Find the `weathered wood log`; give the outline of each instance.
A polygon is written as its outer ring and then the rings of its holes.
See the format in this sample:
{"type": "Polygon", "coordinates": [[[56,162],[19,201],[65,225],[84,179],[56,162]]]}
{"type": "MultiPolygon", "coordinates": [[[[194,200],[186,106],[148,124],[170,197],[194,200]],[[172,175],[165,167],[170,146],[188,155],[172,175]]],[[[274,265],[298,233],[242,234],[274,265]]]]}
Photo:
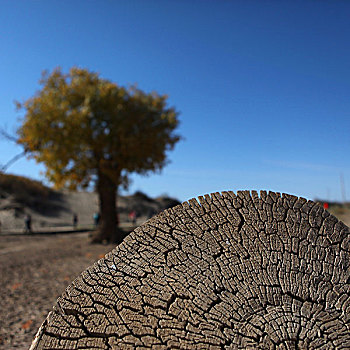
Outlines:
{"type": "Polygon", "coordinates": [[[119,246],[80,275],[66,290],[39,330],[31,349],[126,349],[143,348],[166,349],[172,348],[185,349],[350,349],[350,233],[348,228],[316,203],[290,195],[274,193],[241,191],[236,195],[232,192],[215,193],[194,199],[161,213],[132,232],[119,246]]]}

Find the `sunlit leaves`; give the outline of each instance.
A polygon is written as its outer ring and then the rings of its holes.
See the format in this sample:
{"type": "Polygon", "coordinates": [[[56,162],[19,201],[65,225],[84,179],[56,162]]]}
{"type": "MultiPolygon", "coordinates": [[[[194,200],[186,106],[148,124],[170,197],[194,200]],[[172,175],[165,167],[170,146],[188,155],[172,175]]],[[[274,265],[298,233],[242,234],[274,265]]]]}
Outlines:
{"type": "Polygon", "coordinates": [[[44,72],[40,81],[42,88],[33,97],[22,103],[17,103],[17,107],[25,111],[23,123],[18,132],[18,142],[23,145],[30,155],[47,166],[46,176],[58,187],[66,186],[70,188],[85,187],[101,171],[118,185],[122,183],[127,184],[129,172],[145,173],[159,170],[166,164],[167,156],[166,151],[171,150],[181,137],[174,133],[178,125],[177,111],[167,106],[167,96],[161,96],[154,92],[147,94],[133,86],[125,88],[101,78],[97,74],[74,66],[66,75],[58,68],[51,73],[44,72]]]}

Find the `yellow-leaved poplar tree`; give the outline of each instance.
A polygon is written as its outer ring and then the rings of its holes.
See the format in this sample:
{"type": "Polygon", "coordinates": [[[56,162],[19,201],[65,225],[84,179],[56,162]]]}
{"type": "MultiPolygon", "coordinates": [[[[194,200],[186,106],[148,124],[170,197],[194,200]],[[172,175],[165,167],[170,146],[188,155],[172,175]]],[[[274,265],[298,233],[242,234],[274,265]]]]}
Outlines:
{"type": "Polygon", "coordinates": [[[66,187],[70,189],[85,188],[93,181],[99,197],[101,220],[98,233],[93,240],[97,242],[105,240],[120,242],[116,201],[119,185],[127,185],[130,173],[146,174],[150,172],[161,170],[167,162],[167,151],[172,149],[181,137],[174,132],[178,125],[178,112],[172,107],[167,107],[167,97],[154,92],[146,93],[135,87],[125,88],[101,77],[96,73],[73,66],[67,74],[62,73],[61,69],[57,68],[50,74],[45,71],[40,81],[42,88],[32,97],[22,103],[17,103],[18,108],[25,111],[23,122],[18,130],[18,143],[23,145],[27,155],[46,165],[46,175],[49,181],[55,184],[56,188],[66,187]]]}

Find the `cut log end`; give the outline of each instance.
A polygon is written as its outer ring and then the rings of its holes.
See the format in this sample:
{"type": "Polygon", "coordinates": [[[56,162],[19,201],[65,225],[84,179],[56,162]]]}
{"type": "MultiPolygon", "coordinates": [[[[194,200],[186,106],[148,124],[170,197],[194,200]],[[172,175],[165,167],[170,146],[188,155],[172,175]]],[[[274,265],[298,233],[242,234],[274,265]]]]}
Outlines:
{"type": "Polygon", "coordinates": [[[350,349],[350,262],[349,229],[316,203],[286,194],[242,191],[235,194],[231,192],[215,193],[194,199],[161,213],[136,229],[110,253],[83,272],[65,291],[39,330],[31,349],[126,349],[142,348],[167,349],[171,348],[192,349],[292,349],[297,348],[350,349]]]}

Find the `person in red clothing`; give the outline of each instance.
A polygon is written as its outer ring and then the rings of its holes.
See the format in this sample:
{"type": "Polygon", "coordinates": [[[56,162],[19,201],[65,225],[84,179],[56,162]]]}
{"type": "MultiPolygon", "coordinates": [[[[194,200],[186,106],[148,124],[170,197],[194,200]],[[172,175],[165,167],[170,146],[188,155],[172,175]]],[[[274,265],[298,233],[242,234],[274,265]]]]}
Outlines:
{"type": "Polygon", "coordinates": [[[136,216],[137,218],[136,212],[137,211],[133,210],[129,213],[128,217],[129,215],[129,220],[134,224],[136,224],[136,216]]]}

